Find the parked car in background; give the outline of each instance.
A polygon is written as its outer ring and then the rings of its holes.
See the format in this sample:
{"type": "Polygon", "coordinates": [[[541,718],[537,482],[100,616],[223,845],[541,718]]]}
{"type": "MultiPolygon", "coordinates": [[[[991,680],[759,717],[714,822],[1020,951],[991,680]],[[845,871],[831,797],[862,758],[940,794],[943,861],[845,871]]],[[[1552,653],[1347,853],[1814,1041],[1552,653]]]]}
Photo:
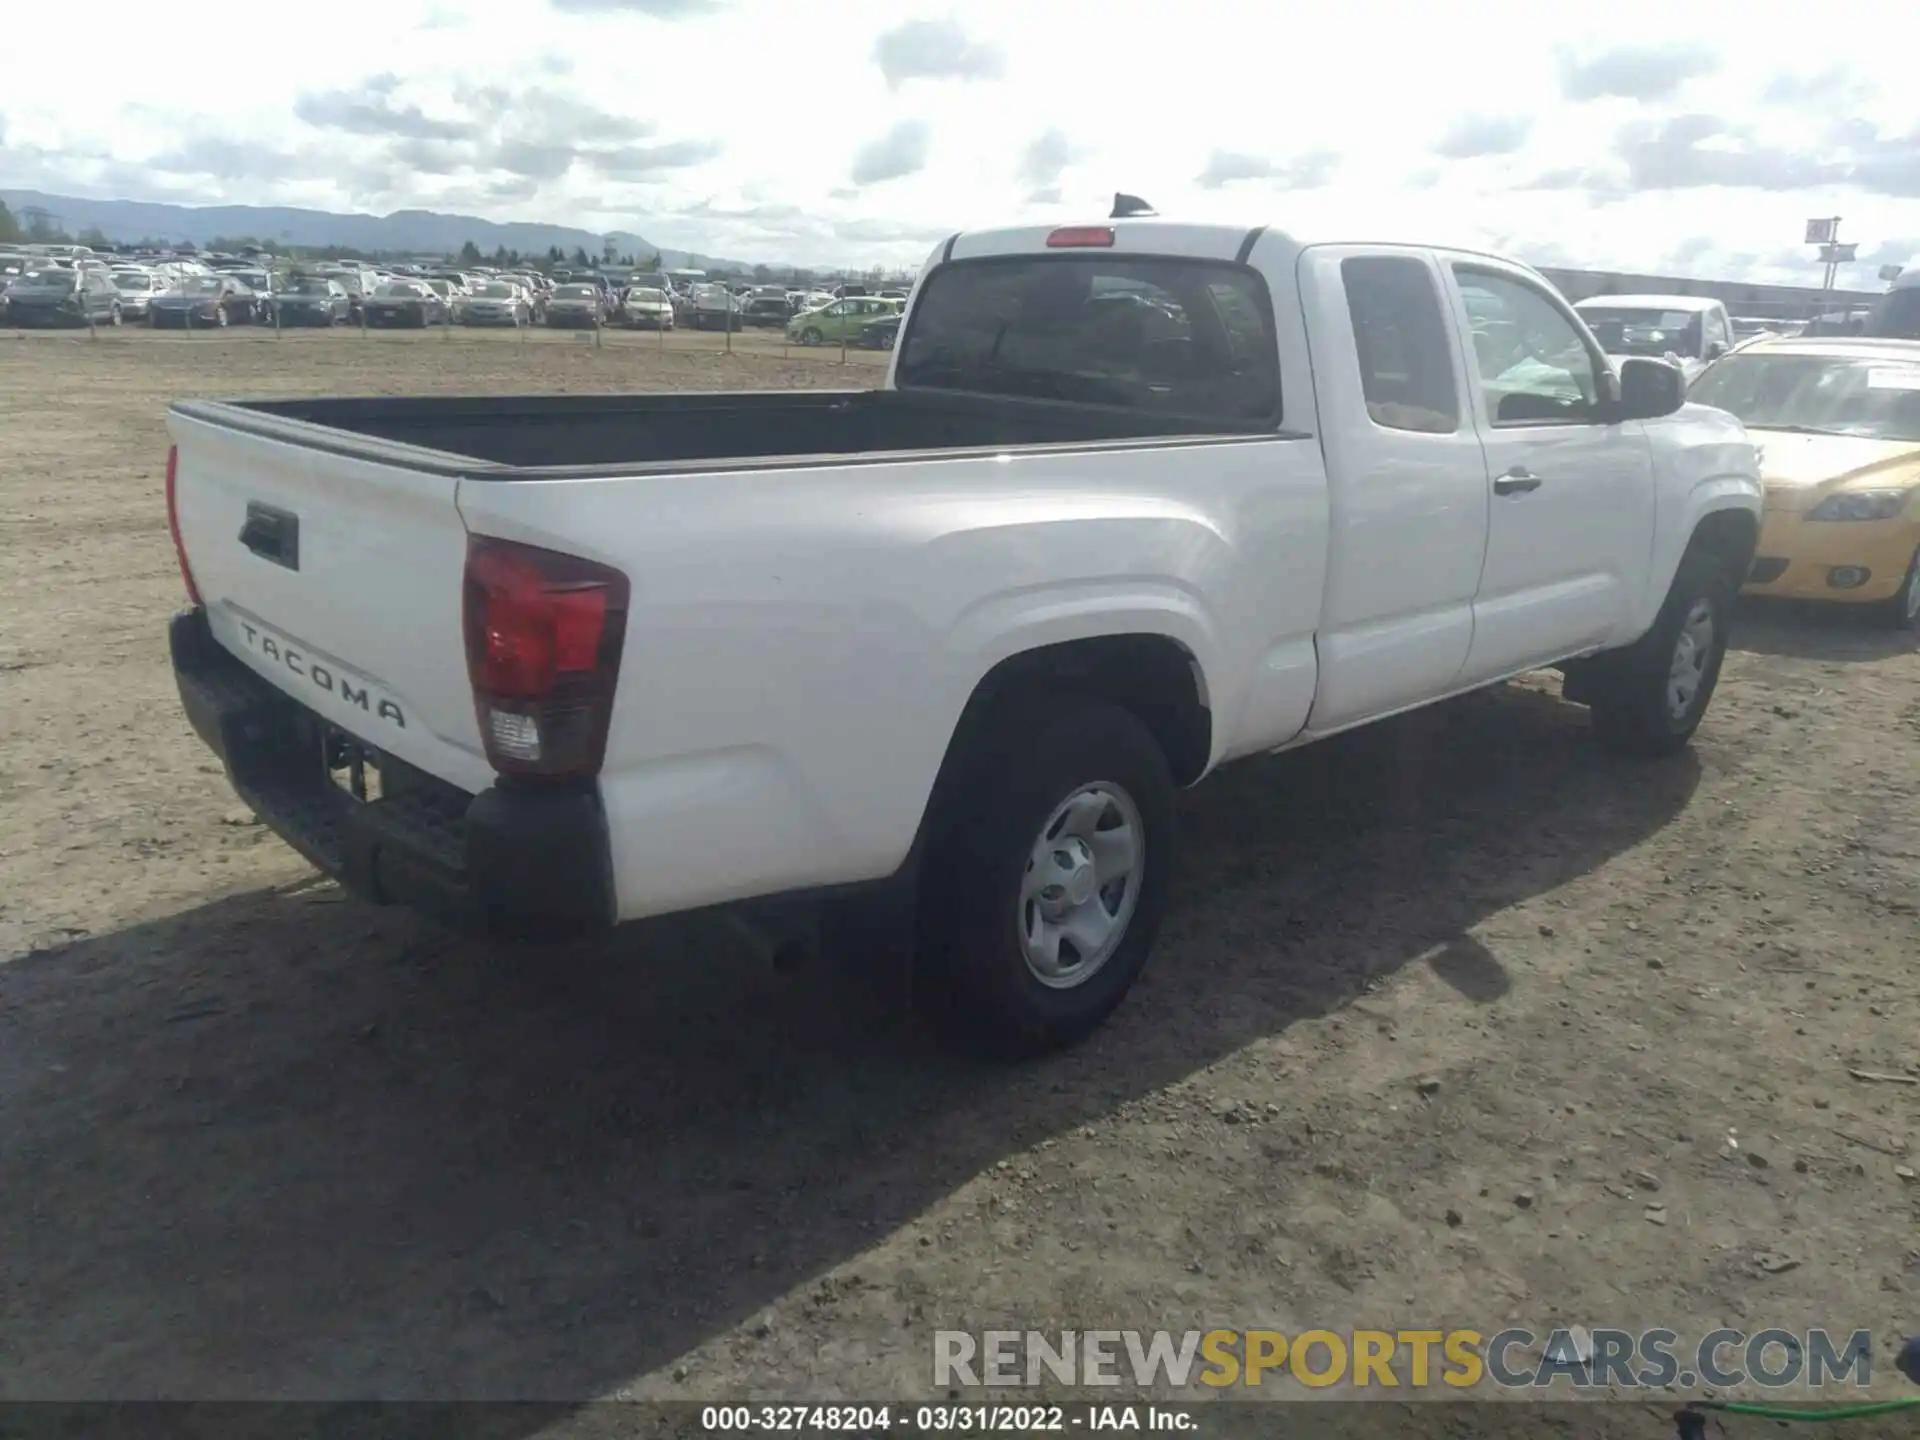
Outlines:
{"type": "Polygon", "coordinates": [[[1910,267],[1902,270],[1892,281],[1887,292],[1872,307],[1862,327],[1862,333],[1876,338],[1920,340],[1920,267],[1910,267]]]}
{"type": "Polygon", "coordinates": [[[17,252],[0,252],[0,320],[6,317],[8,305],[7,292],[11,283],[27,271],[43,263],[28,255],[17,252]]]}
{"type": "Polygon", "coordinates": [[[8,319],[14,326],[120,325],[122,317],[121,295],[105,264],[84,259],[69,268],[48,261],[22,271],[8,286],[8,319]]]}
{"type": "Polygon", "coordinates": [[[1698,376],[1708,364],[1729,352],[1734,346],[1730,320],[1724,302],[1703,297],[1670,295],[1591,296],[1575,306],[1613,360],[1625,357],[1676,358],[1689,382],[1698,376]]]}
{"type": "Polygon", "coordinates": [[[468,293],[464,285],[457,281],[441,276],[428,276],[421,281],[441,300],[446,317],[450,320],[455,314],[459,305],[466,298],[468,293]]]}
{"type": "Polygon", "coordinates": [[[794,312],[792,303],[783,287],[764,287],[750,292],[742,304],[741,313],[744,324],[761,328],[783,328],[794,312]]]}
{"type": "Polygon", "coordinates": [[[273,299],[279,283],[270,270],[256,268],[233,269],[229,273],[247,289],[249,296],[247,318],[257,324],[271,324],[273,319],[273,299]]]}
{"type": "Polygon", "coordinates": [[[230,273],[210,273],[187,277],[178,288],[150,299],[149,322],[154,328],[207,326],[225,327],[251,314],[252,296],[230,273]]]}
{"type": "Polygon", "coordinates": [[[348,296],[349,320],[354,323],[360,323],[364,300],[380,282],[371,270],[356,266],[341,268],[329,273],[328,277],[342,286],[348,296]]]}
{"type": "Polygon", "coordinates": [[[690,322],[693,329],[704,330],[714,329],[737,330],[742,326],[741,301],[724,284],[716,282],[695,285],[690,292],[690,322]]]}
{"type": "Polygon", "coordinates": [[[827,344],[856,343],[862,330],[868,325],[897,314],[903,309],[902,302],[874,297],[860,296],[836,300],[819,309],[804,312],[792,318],[787,327],[788,338],[804,346],[827,344]]]}
{"type": "Polygon", "coordinates": [[[143,269],[124,269],[114,271],[111,278],[120,295],[122,314],[126,320],[144,322],[148,319],[152,300],[167,291],[166,283],[152,271],[143,269]]]}
{"type": "Polygon", "coordinates": [[[897,314],[868,323],[860,330],[857,342],[861,349],[893,350],[903,317],[897,314]]]}
{"type": "Polygon", "coordinates": [[[398,278],[379,284],[363,302],[363,314],[367,327],[421,327],[444,323],[450,317],[447,302],[426,282],[414,279],[398,278]]]}
{"type": "Polygon", "coordinates": [[[314,326],[334,327],[351,319],[350,299],[344,286],[336,280],[320,275],[295,275],[288,279],[270,300],[281,327],[314,326]]]}
{"type": "Polygon", "coordinates": [[[1688,394],[1690,400],[1726,411],[1742,420],[1758,445],[1765,496],[1764,526],[1743,593],[1855,605],[1900,628],[1920,628],[1920,341],[1833,337],[1761,340],[1710,365],[1688,394]]]}
{"type": "Polygon", "coordinates": [[[605,316],[603,293],[597,286],[583,282],[571,282],[555,286],[546,306],[546,325],[555,328],[593,328],[603,323],[605,316]]]}
{"type": "Polygon", "coordinates": [[[675,326],[675,317],[672,304],[666,292],[661,287],[634,285],[625,290],[621,303],[621,318],[626,325],[632,328],[659,330],[672,330],[675,326]]]}
{"type": "Polygon", "coordinates": [[[457,317],[461,324],[473,326],[500,325],[517,327],[530,323],[532,318],[532,306],[529,297],[519,286],[506,280],[482,280],[475,284],[458,309],[457,317]]]}

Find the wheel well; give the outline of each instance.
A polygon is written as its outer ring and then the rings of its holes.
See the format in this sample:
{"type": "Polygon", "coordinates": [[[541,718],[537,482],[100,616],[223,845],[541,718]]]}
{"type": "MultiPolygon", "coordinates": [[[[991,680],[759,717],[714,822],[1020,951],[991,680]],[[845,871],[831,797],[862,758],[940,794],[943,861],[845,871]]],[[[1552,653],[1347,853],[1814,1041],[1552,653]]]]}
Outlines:
{"type": "Polygon", "coordinates": [[[943,796],[943,788],[960,781],[964,758],[991,735],[994,719],[1038,693],[1064,691],[1112,702],[1134,713],[1159,742],[1178,784],[1190,784],[1204,772],[1211,753],[1211,715],[1204,698],[1197,662],[1180,643],[1160,635],[1133,634],[1092,638],[1036,648],[1000,661],[976,686],[955,729],[935,789],[935,805],[943,796]]]}
{"type": "Polygon", "coordinates": [[[1751,567],[1759,536],[1759,523],[1753,515],[1744,510],[1729,509],[1709,513],[1698,522],[1689,543],[1689,550],[1711,554],[1718,559],[1729,582],[1737,587],[1744,581],[1751,567]]]}

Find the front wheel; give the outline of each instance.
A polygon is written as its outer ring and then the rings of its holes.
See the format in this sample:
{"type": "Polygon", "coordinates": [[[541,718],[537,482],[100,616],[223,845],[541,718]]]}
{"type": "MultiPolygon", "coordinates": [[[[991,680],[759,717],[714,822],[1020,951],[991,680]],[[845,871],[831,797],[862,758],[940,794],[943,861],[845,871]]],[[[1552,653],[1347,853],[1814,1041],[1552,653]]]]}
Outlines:
{"type": "Polygon", "coordinates": [[[800,343],[807,347],[816,347],[822,344],[824,339],[823,333],[817,327],[807,327],[800,333],[800,343]]]}
{"type": "Polygon", "coordinates": [[[995,1054],[1030,1055],[1070,1045],[1095,1030],[1122,1001],[1147,961],[1164,909],[1176,853],[1176,787],[1167,760],[1151,734],[1131,712],[1107,703],[1054,694],[999,716],[976,747],[945,808],[920,878],[918,995],[927,1018],[949,1037],[995,1054]]]}
{"type": "Polygon", "coordinates": [[[1878,617],[1882,623],[1896,630],[1920,631],[1920,548],[1911,559],[1901,589],[1879,606],[1878,617]]]}
{"type": "Polygon", "coordinates": [[[1654,757],[1676,753],[1687,745],[1700,724],[1717,683],[1726,650],[1735,588],[1718,557],[1710,552],[1696,549],[1685,556],[1653,628],[1630,648],[1594,659],[1589,698],[1596,734],[1606,748],[1623,755],[1654,757]]]}

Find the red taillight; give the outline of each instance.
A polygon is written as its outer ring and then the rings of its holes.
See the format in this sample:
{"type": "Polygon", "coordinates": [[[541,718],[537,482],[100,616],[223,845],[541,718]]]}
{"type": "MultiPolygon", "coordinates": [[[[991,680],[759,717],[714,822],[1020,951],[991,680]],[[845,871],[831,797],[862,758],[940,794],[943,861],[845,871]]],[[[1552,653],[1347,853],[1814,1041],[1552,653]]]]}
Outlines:
{"type": "Polygon", "coordinates": [[[1111,227],[1081,226],[1059,228],[1051,231],[1046,240],[1047,248],[1100,247],[1112,247],[1115,242],[1115,232],[1111,227]]]}
{"type": "Polygon", "coordinates": [[[189,565],[180,530],[176,492],[178,460],[177,446],[170,446],[166,463],[165,492],[169,530],[181,574],[190,603],[198,608],[202,602],[189,565]]]}
{"type": "Polygon", "coordinates": [[[629,589],[625,575],[595,562],[514,542],[470,536],[464,581],[464,618],[468,666],[483,743],[490,763],[502,774],[558,778],[596,775],[602,763],[624,636],[629,589]]]}

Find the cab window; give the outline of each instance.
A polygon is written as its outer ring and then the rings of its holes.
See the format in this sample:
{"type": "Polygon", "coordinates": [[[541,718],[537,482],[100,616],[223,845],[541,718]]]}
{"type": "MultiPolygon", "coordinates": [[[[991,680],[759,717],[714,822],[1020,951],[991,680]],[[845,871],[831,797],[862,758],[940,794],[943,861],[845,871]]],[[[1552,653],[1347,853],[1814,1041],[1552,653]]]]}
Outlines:
{"type": "Polygon", "coordinates": [[[1341,261],[1341,270],[1368,413],[1374,423],[1386,428],[1449,435],[1459,430],[1459,401],[1449,339],[1434,275],[1425,262],[1406,256],[1355,256],[1341,261]]]}

